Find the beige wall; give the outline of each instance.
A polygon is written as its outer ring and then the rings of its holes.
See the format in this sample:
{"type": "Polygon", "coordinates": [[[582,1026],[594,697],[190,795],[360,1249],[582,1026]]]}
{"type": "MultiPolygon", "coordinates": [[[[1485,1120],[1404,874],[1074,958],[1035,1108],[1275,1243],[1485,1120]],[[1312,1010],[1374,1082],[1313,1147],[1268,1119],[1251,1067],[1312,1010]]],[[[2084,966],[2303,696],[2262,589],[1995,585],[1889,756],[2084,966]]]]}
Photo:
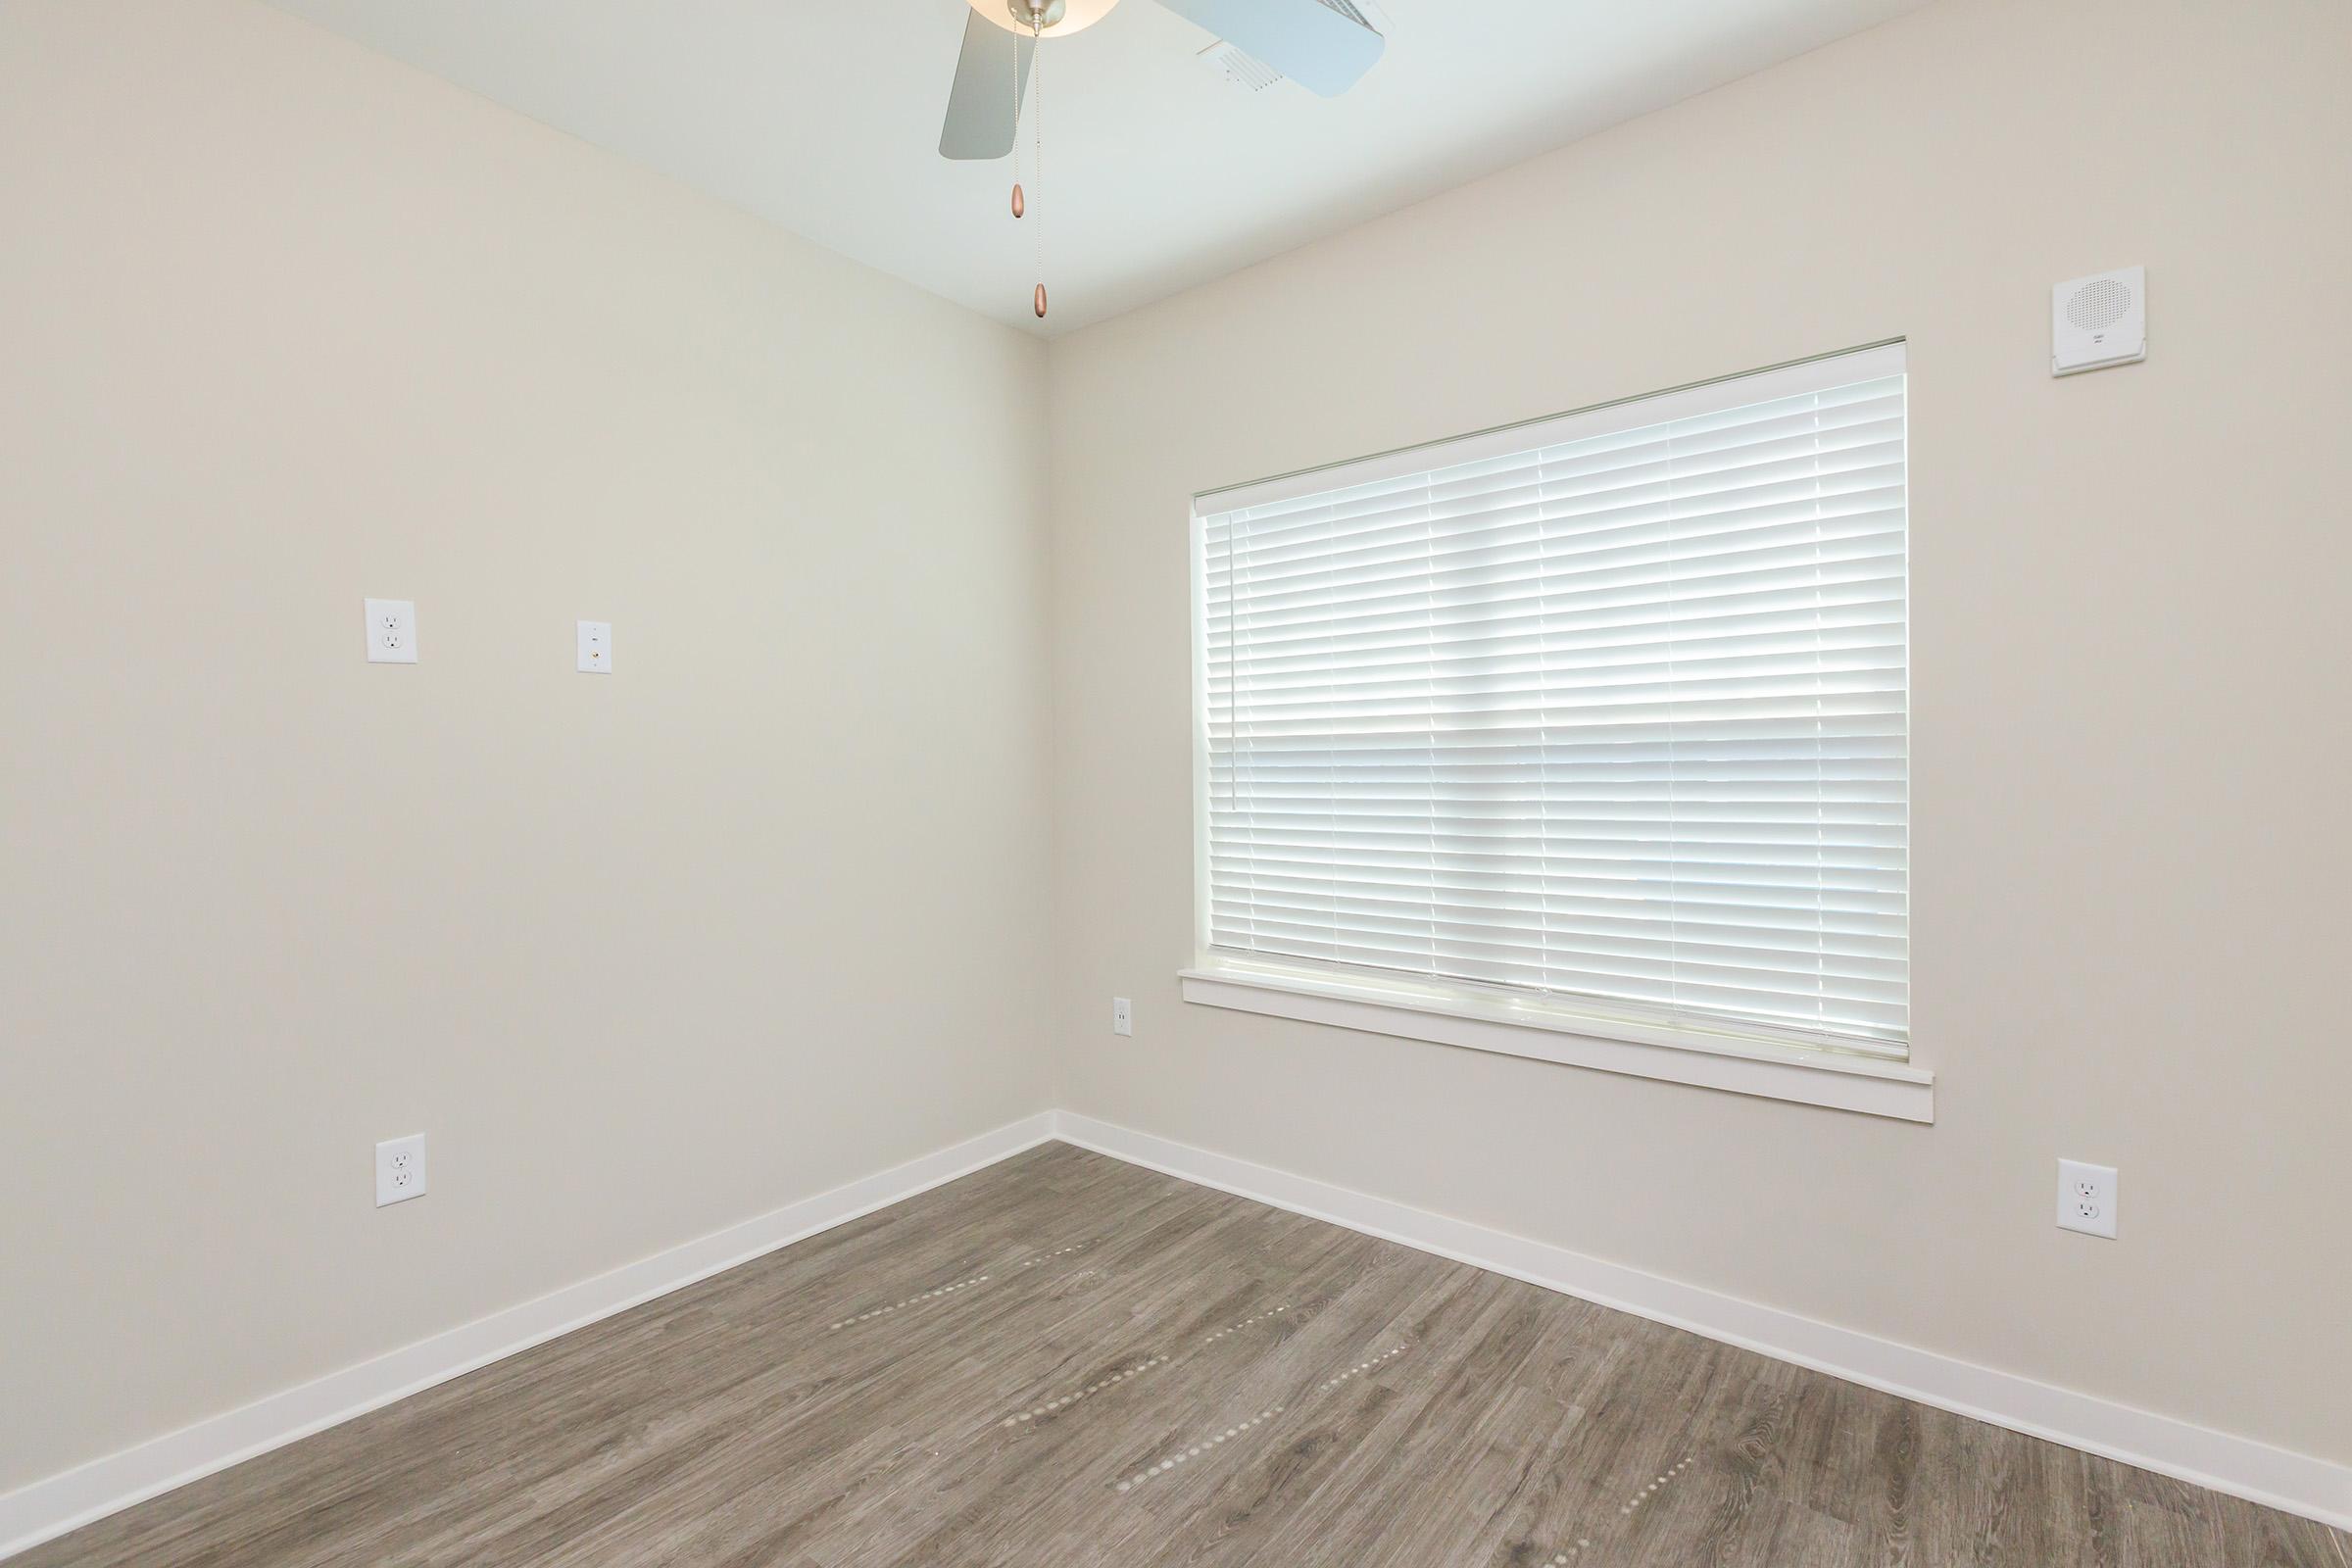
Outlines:
{"type": "Polygon", "coordinates": [[[2328,0],[1945,0],[1896,23],[1054,346],[1060,1102],[1069,1108],[1411,1202],[1894,1339],[2340,1460],[2352,1459],[2352,1276],[2341,1150],[2352,1064],[2345,1043],[2347,682],[2340,601],[2352,564],[2350,203],[2352,14],[2328,0]],[[1900,334],[1911,340],[1915,707],[1915,1018],[1918,1057],[1941,1075],[1933,1129],[1182,1004],[1174,976],[1191,955],[1187,499],[1191,492],[1900,334]],[[2152,356],[2144,366],[2060,381],[2047,376],[2047,289],[2062,278],[2137,262],[2149,267],[2152,356]],[[2120,1164],[2123,1240],[2109,1245],[2052,1227],[2056,1155],[2120,1164]],[[1137,999],[1136,1038],[1109,1036],[1110,996],[1137,999]]]}
{"type": "Polygon", "coordinates": [[[2352,762],[2335,604],[2348,568],[2346,98],[2352,22],[2332,0],[1948,0],[1896,24],[1042,351],[1034,344],[246,0],[0,0],[0,1490],[1058,1102],[1873,1332],[2343,1460],[2352,1457],[2339,1130],[2352,1074],[2335,1010],[2352,864],[2336,802],[2352,762]],[[1191,934],[1186,497],[1191,491],[1900,333],[1913,345],[1916,1034],[1942,1084],[1932,1130],[1178,1004],[1191,934]],[[2147,366],[2056,383],[2043,373],[2049,282],[2131,261],[2150,266],[2154,354],[2147,366]],[[2122,1165],[2125,1240],[2102,1245],[2049,1226],[2057,1153],[2122,1165]],[[368,1145],[420,1128],[432,1136],[434,1193],[390,1211],[369,1206],[368,1145]],[[416,597],[426,662],[409,670],[361,662],[359,598],[416,597]],[[618,674],[570,671],[572,619],[615,621],[618,674]],[[1032,431],[1052,374],[1051,563],[1032,431]],[[1111,994],[1139,1000],[1137,1038],[1107,1035],[1111,994]]]}
{"type": "Polygon", "coordinates": [[[1050,1092],[1037,987],[1048,933],[1039,346],[282,15],[240,0],[7,0],[0,4],[0,1490],[1042,1109],[1050,1092]],[[380,1213],[371,1206],[371,1142],[418,1129],[431,1136],[432,1194],[380,1213]],[[363,662],[362,595],[416,599],[424,662],[407,669],[363,662]],[[572,621],[614,621],[617,673],[573,673],[572,621]]]}

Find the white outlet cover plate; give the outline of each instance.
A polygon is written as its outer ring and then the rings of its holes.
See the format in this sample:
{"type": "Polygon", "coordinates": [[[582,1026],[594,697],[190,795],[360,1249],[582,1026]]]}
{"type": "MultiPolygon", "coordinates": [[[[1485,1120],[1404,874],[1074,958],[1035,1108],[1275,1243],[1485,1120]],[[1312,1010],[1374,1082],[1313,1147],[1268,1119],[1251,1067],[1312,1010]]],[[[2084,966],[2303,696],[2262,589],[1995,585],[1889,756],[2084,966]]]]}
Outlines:
{"type": "Polygon", "coordinates": [[[577,667],[580,672],[611,673],[612,666],[612,623],[580,619],[577,623],[577,667]]]}
{"type": "Polygon", "coordinates": [[[1133,1036],[1132,1003],[1128,998],[1113,998],[1113,1033],[1120,1036],[1133,1036]]]}
{"type": "Polygon", "coordinates": [[[2108,1239],[2117,1238],[2118,1177],[2117,1169],[2060,1158],[2056,1220],[2060,1228],[2108,1239]]]}
{"type": "Polygon", "coordinates": [[[428,1191],[424,1134],[417,1134],[375,1144],[375,1201],[378,1208],[423,1196],[428,1191]]]}
{"type": "Polygon", "coordinates": [[[415,663],[418,662],[416,613],[414,602],[370,598],[365,601],[367,620],[367,646],[368,662],[382,663],[415,663]]]}

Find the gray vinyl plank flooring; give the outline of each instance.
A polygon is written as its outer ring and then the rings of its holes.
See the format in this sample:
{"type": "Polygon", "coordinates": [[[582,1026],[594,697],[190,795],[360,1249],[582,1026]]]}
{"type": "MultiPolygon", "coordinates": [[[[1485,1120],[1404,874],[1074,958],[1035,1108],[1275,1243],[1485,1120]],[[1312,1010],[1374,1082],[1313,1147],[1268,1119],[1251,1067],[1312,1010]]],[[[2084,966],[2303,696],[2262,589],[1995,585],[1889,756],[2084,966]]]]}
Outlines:
{"type": "Polygon", "coordinates": [[[2352,1568],[2344,1538],[2327,1528],[1060,1145],[1050,1145],[87,1527],[17,1559],[21,1568],[680,1565],[766,1568],[1270,1565],[1274,1568],[2352,1568]]]}

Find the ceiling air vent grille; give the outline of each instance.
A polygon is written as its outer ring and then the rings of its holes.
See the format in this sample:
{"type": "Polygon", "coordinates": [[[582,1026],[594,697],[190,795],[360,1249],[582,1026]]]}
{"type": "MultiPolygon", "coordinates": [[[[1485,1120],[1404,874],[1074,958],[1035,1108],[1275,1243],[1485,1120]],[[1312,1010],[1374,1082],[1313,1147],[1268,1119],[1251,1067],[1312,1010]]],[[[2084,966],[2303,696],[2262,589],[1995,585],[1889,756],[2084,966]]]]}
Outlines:
{"type": "Polygon", "coordinates": [[[1269,66],[1225,40],[1218,40],[1200,53],[1199,58],[1209,71],[1221,79],[1253,92],[1261,91],[1284,78],[1269,66]]]}

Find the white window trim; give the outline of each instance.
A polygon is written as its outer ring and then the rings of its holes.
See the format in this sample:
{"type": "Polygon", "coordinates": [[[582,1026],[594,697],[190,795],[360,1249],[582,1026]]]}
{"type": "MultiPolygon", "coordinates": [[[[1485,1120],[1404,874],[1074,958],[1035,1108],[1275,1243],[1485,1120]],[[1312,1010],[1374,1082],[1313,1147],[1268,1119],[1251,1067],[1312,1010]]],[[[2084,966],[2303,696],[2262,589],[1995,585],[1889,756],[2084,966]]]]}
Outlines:
{"type": "Polygon", "coordinates": [[[1757,1037],[1652,1025],[1583,1014],[1539,996],[1468,991],[1209,960],[1179,972],[1184,1002],[1921,1123],[1934,1121],[1934,1074],[1917,1064],[1771,1042],[1757,1037]]]}
{"type": "MultiPolygon", "coordinates": [[[[1207,724],[1202,703],[1207,655],[1203,636],[1206,582],[1198,535],[1204,501],[1229,510],[1313,490],[1328,467],[1196,495],[1188,509],[1192,585],[1196,966],[1178,971],[1184,1002],[1926,1124],[1934,1122],[1934,1073],[1910,1059],[1892,1059],[1772,1038],[1727,1025],[1725,1031],[1610,1017],[1577,1009],[1570,999],[1303,967],[1295,969],[1211,949],[1206,938],[1209,877],[1206,833],[1207,724]]],[[[1629,425],[1676,415],[1684,401],[1701,398],[1720,380],[1754,380],[1759,373],[1801,381],[1821,360],[1886,359],[1899,369],[1906,345],[1896,340],[1623,401],[1629,425]]],[[[1474,439],[1498,454],[1525,446],[1531,427],[1592,415],[1590,409],[1502,427],[1474,439]]],[[[1402,471],[1418,462],[1422,448],[1406,448],[1382,460],[1402,471]]]]}

